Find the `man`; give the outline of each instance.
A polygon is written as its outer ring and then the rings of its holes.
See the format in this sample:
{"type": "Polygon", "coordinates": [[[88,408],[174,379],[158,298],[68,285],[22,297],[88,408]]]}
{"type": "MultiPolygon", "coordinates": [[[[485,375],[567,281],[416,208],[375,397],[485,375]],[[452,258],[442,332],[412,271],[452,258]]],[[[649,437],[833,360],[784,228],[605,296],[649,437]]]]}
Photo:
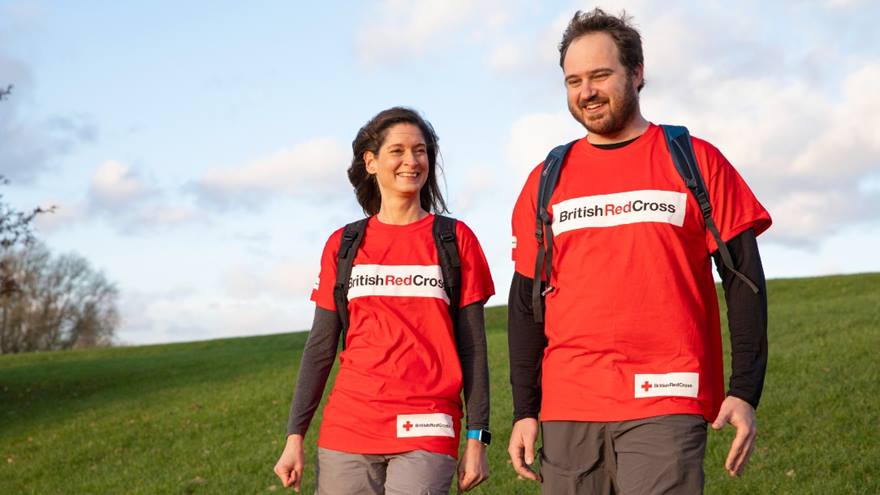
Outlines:
{"type": "Polygon", "coordinates": [[[542,277],[543,309],[533,303],[532,290],[536,269],[536,208],[541,165],[530,174],[513,212],[515,271],[509,299],[509,341],[515,420],[509,450],[513,466],[522,477],[542,481],[543,494],[619,493],[624,494],[701,493],[707,421],[717,430],[729,423],[737,430],[724,466],[732,477],[741,474],[755,445],[755,412],[762,390],[767,357],[765,282],[755,237],[769,227],[771,218],[727,160],[711,145],[697,138],[690,140],[713,207],[712,218],[737,270],[753,283],[755,290],[720,262],[716,240],[707,230],[699,205],[674,167],[661,127],[648,122],[641,114],[638,95],[645,83],[641,38],[625,16],[613,17],[598,9],[588,13],[577,12],[565,32],[559,49],[570,113],[589,131],[567,154],[549,204],[553,235],[550,278],[542,277]],[[719,314],[709,256],[714,257],[723,280],[732,344],[732,373],[727,397],[724,393],[719,314]],[[534,460],[540,413],[542,436],[540,475],[529,468],[534,460]]]}

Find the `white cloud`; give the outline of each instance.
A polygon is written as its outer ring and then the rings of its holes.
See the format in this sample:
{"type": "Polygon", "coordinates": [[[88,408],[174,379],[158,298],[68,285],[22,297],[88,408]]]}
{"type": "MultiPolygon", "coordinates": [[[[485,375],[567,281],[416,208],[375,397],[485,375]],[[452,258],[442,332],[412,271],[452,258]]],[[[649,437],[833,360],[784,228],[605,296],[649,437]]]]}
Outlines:
{"type": "Polygon", "coordinates": [[[522,55],[525,50],[523,44],[513,40],[505,40],[494,47],[488,56],[486,61],[489,68],[496,71],[510,71],[522,65],[522,55]]]}
{"type": "Polygon", "coordinates": [[[779,199],[772,199],[771,215],[775,218],[775,224],[772,228],[774,237],[807,247],[816,247],[821,235],[830,230],[836,230],[842,227],[840,220],[849,215],[853,215],[857,210],[856,206],[845,197],[843,193],[836,191],[790,190],[783,193],[779,199]],[[798,240],[805,241],[798,244],[798,240]]]}
{"type": "Polygon", "coordinates": [[[102,164],[94,171],[90,182],[89,197],[95,206],[102,208],[116,208],[138,202],[152,194],[151,189],[137,171],[128,165],[114,160],[108,160],[102,164]]]}
{"type": "Polygon", "coordinates": [[[445,31],[455,29],[468,20],[474,7],[473,2],[466,0],[427,0],[419,2],[408,2],[397,0],[387,0],[378,7],[371,17],[371,22],[365,23],[364,28],[357,36],[356,48],[361,61],[368,65],[377,62],[390,62],[401,56],[423,53],[433,39],[437,39],[437,35],[445,31]]]}
{"type": "Polygon", "coordinates": [[[268,266],[240,265],[232,266],[221,275],[221,283],[227,296],[239,299],[251,299],[265,297],[276,299],[280,301],[307,301],[318,274],[318,267],[313,263],[308,263],[294,259],[285,259],[268,266]]]}
{"type": "Polygon", "coordinates": [[[563,32],[573,13],[574,9],[559,14],[552,23],[543,27],[529,26],[529,18],[526,12],[525,17],[527,30],[521,24],[515,28],[508,25],[506,30],[499,31],[489,43],[488,54],[485,59],[486,67],[493,72],[504,74],[544,74],[558,68],[558,45],[563,32]]]}
{"type": "Polygon", "coordinates": [[[867,172],[880,170],[880,95],[877,91],[880,86],[880,59],[861,68],[847,77],[843,85],[842,101],[823,101],[826,111],[815,123],[828,125],[817,130],[814,140],[807,144],[804,151],[793,164],[793,168],[798,174],[813,177],[820,180],[838,179],[850,180],[861,177],[867,172]],[[845,160],[845,164],[839,164],[841,159],[845,160]]]}
{"type": "Polygon", "coordinates": [[[128,222],[129,230],[146,230],[156,228],[168,228],[187,224],[202,218],[193,208],[183,204],[159,203],[148,205],[143,208],[138,209],[128,222]]]}
{"type": "Polygon", "coordinates": [[[409,57],[445,51],[453,47],[476,43],[500,29],[509,22],[510,12],[515,10],[516,5],[498,0],[426,0],[415,2],[400,0],[386,0],[379,6],[372,9],[369,20],[356,35],[355,47],[359,60],[367,66],[378,64],[397,65],[406,62],[409,57]]]}
{"type": "Polygon", "coordinates": [[[257,206],[277,196],[324,198],[350,194],[349,188],[343,186],[350,161],[350,153],[345,146],[332,139],[318,139],[296,145],[292,148],[280,150],[268,156],[258,158],[241,166],[208,169],[193,186],[200,202],[223,207],[234,206],[257,206]]]}
{"type": "Polygon", "coordinates": [[[96,168],[89,179],[89,184],[84,199],[74,199],[51,200],[42,202],[45,208],[53,204],[56,208],[54,212],[38,216],[35,223],[42,232],[52,232],[100,219],[105,220],[119,233],[132,234],[173,227],[198,220],[201,216],[181,198],[171,198],[158,187],[154,180],[146,177],[142,172],[127,164],[114,160],[107,160],[96,168]]]}
{"type": "Polygon", "coordinates": [[[154,179],[145,177],[142,172],[126,164],[113,160],[108,160],[99,166],[92,175],[87,199],[89,214],[107,218],[122,233],[133,233],[160,228],[166,228],[186,223],[195,220],[198,216],[195,210],[188,205],[182,203],[182,199],[170,199],[159,188],[154,179]]]}
{"type": "Polygon", "coordinates": [[[123,290],[120,299],[120,309],[122,320],[117,336],[119,342],[142,344],[199,340],[238,336],[306,330],[311,320],[312,312],[310,303],[294,304],[279,300],[222,298],[207,296],[184,286],[158,292],[148,292],[133,290],[123,290]]]}

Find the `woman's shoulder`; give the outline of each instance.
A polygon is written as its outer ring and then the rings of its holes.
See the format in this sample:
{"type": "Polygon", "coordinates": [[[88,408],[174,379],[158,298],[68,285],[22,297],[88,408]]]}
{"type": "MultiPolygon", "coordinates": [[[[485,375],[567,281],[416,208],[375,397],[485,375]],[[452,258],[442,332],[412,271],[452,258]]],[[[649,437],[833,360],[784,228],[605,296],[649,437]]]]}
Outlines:
{"type": "Polygon", "coordinates": [[[328,237],[325,243],[325,248],[331,248],[334,252],[338,249],[341,244],[342,237],[345,227],[349,224],[346,224],[334,230],[328,237]]]}

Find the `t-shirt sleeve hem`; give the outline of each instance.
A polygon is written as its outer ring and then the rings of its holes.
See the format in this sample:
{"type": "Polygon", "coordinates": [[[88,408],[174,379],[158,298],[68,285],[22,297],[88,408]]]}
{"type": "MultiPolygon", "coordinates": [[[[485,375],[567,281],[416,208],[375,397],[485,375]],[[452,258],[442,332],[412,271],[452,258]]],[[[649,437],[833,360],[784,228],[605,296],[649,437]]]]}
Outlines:
{"type": "MultiPolygon", "coordinates": [[[[726,243],[739,235],[749,229],[753,229],[755,233],[756,237],[769,228],[772,222],[769,216],[763,215],[762,216],[741,224],[734,228],[730,229],[725,232],[721,233],[721,240],[726,243]]],[[[710,254],[715,252],[719,249],[713,237],[709,239],[710,254]]]]}
{"type": "Polygon", "coordinates": [[[460,301],[460,308],[463,308],[474,303],[482,301],[484,303],[488,301],[495,293],[494,289],[486,292],[463,294],[460,301]]]}
{"type": "Polygon", "coordinates": [[[332,312],[336,312],[336,309],[335,304],[329,304],[325,302],[314,301],[317,307],[332,312]]]}

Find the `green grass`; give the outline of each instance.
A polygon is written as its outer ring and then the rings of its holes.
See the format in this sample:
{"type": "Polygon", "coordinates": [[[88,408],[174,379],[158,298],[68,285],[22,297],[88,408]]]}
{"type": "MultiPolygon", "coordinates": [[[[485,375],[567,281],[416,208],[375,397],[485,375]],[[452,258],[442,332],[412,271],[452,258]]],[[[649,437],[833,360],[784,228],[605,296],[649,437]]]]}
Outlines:
{"type": "MultiPolygon", "coordinates": [[[[112,493],[262,493],[282,490],[271,470],[282,448],[289,402],[305,334],[301,333],[168,345],[0,356],[0,494],[112,493]]],[[[880,385],[880,274],[770,281],[770,364],[759,416],[759,443],[745,477],[729,480],[721,468],[733,432],[710,433],[706,462],[707,493],[829,494],[846,493],[880,493],[880,385]]],[[[489,308],[487,316],[492,388],[492,421],[495,443],[490,450],[491,478],[474,493],[539,494],[538,485],[517,479],[508,465],[505,449],[510,430],[511,403],[506,352],[505,308],[489,308]]],[[[305,493],[312,493],[314,462],[307,467],[305,493]]],[[[315,423],[307,439],[309,459],[314,459],[315,423]]]]}

